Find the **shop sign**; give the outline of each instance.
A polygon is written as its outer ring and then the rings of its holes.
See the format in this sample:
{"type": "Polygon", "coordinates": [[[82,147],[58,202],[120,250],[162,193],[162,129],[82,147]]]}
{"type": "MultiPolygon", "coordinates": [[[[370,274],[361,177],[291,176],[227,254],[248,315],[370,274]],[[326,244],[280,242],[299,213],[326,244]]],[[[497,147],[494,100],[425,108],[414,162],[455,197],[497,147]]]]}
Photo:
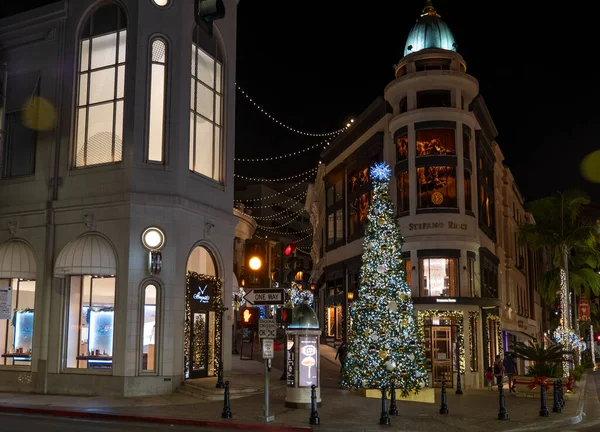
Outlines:
{"type": "Polygon", "coordinates": [[[12,292],[10,287],[0,287],[0,320],[8,320],[12,319],[11,314],[12,296],[12,292]]]}
{"type": "Polygon", "coordinates": [[[580,296],[579,299],[579,320],[582,321],[589,321],[590,319],[590,304],[588,299],[584,296],[580,296]]]}
{"type": "Polygon", "coordinates": [[[445,229],[443,228],[458,230],[462,230],[467,231],[468,227],[466,223],[459,223],[451,221],[445,222],[438,222],[416,223],[409,223],[409,231],[417,230],[440,229],[445,229]]]}
{"type": "Polygon", "coordinates": [[[208,306],[212,305],[213,299],[213,294],[215,290],[215,281],[208,280],[204,279],[195,279],[191,278],[189,282],[190,288],[190,293],[193,301],[197,304],[203,306],[208,306]]]}
{"type": "Polygon", "coordinates": [[[318,354],[317,347],[318,341],[317,336],[301,336],[299,339],[299,387],[309,387],[312,385],[318,385],[318,354]]]}

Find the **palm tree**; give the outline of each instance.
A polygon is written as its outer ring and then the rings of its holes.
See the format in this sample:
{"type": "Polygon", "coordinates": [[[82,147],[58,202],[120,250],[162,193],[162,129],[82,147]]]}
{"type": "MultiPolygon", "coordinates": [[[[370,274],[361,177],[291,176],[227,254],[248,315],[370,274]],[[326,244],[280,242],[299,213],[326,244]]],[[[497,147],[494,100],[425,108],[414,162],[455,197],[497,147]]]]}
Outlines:
{"type": "Polygon", "coordinates": [[[597,292],[599,288],[598,276],[594,271],[600,262],[599,254],[597,249],[600,232],[597,224],[587,222],[581,218],[582,209],[591,202],[588,195],[580,191],[569,191],[564,193],[559,192],[554,196],[545,198],[531,202],[527,207],[533,216],[535,223],[525,223],[520,226],[518,238],[522,244],[526,244],[534,250],[545,250],[548,254],[554,267],[542,277],[539,286],[541,295],[546,299],[552,299],[557,291],[561,294],[561,324],[565,330],[570,324],[570,284],[576,292],[587,291],[597,292]]]}
{"type": "Polygon", "coordinates": [[[563,360],[564,356],[572,354],[571,352],[564,349],[564,347],[558,344],[552,345],[547,348],[540,344],[529,341],[527,343],[519,342],[512,346],[516,356],[525,360],[531,361],[534,363],[530,368],[529,372],[535,375],[544,375],[550,377],[552,377],[555,373],[556,366],[563,360]]]}

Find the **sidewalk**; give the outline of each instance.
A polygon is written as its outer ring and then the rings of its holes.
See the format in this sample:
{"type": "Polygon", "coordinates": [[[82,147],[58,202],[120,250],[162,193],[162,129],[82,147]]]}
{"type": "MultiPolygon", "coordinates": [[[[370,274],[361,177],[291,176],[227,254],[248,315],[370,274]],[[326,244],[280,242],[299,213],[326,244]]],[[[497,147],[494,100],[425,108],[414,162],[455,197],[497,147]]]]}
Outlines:
{"type": "MultiPolygon", "coordinates": [[[[551,413],[549,418],[539,417],[540,400],[519,398],[506,393],[506,404],[510,421],[497,421],[498,405],[498,394],[487,390],[467,390],[464,395],[455,395],[453,390],[447,393],[448,415],[439,415],[440,391],[436,390],[436,404],[398,402],[399,417],[391,417],[391,427],[382,427],[378,424],[381,411],[381,401],[377,399],[367,399],[354,392],[332,388],[322,388],[323,406],[318,409],[321,425],[314,429],[334,432],[349,431],[398,430],[421,431],[441,430],[448,431],[511,431],[539,430],[569,424],[580,419],[584,393],[582,380],[576,390],[578,396],[570,399],[560,414],[551,413]]],[[[275,422],[266,425],[259,419],[263,412],[264,398],[258,395],[232,400],[230,404],[234,419],[221,421],[222,401],[208,402],[178,394],[138,398],[107,398],[14,394],[0,393],[0,412],[22,412],[84,417],[104,418],[108,420],[161,422],[175,424],[245,429],[293,431],[309,430],[310,411],[284,408],[285,388],[280,388],[271,393],[271,414],[275,416],[275,422]],[[62,412],[67,406],[71,413],[62,412]],[[104,416],[119,416],[110,419],[104,416]]],[[[275,375],[282,373],[274,370],[275,375]]]]}

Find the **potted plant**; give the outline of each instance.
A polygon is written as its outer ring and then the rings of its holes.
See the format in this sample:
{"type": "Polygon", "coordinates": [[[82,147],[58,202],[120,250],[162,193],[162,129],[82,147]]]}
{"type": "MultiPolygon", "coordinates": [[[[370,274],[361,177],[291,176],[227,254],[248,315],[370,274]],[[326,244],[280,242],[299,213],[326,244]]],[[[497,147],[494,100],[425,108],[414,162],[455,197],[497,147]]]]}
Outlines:
{"type": "MultiPolygon", "coordinates": [[[[562,378],[562,363],[564,356],[573,354],[561,345],[555,344],[545,348],[543,345],[536,342],[529,341],[526,343],[518,342],[513,347],[516,357],[532,362],[532,365],[528,367],[525,375],[516,377],[515,382],[515,388],[518,395],[533,397],[540,397],[540,392],[539,388],[540,382],[539,377],[546,377],[546,384],[552,386],[555,380],[562,378]]],[[[546,394],[550,399],[553,393],[550,389],[546,394]]],[[[563,384],[567,384],[567,380],[563,379],[563,384]]]]}

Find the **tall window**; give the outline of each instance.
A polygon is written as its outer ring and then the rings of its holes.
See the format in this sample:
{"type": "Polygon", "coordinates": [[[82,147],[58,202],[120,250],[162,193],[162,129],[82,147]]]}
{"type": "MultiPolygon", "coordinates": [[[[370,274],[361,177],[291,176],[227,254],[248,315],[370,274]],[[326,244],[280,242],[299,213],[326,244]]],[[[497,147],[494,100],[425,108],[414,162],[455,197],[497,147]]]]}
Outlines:
{"type": "Polygon", "coordinates": [[[328,185],[326,190],[327,236],[327,245],[330,246],[344,239],[344,202],[343,179],[343,173],[341,173],[334,183],[328,185]]]}
{"type": "Polygon", "coordinates": [[[458,276],[458,259],[454,258],[426,258],[420,260],[420,272],[421,278],[422,296],[437,297],[452,297],[457,296],[459,291],[458,276]]]}
{"type": "Polygon", "coordinates": [[[422,129],[416,131],[416,156],[445,155],[456,155],[455,138],[455,133],[454,129],[422,129]]]}
{"type": "Polygon", "coordinates": [[[363,235],[364,228],[367,218],[369,208],[372,201],[373,193],[369,175],[369,170],[374,161],[379,161],[379,156],[369,158],[364,158],[362,163],[353,169],[349,169],[348,173],[347,190],[349,207],[348,222],[348,233],[349,241],[363,235]]]}
{"type": "Polygon", "coordinates": [[[67,339],[66,368],[74,368],[100,370],[112,369],[115,301],[115,277],[96,277],[89,275],[84,276],[71,276],[68,296],[67,339]]]}
{"type": "Polygon", "coordinates": [[[158,294],[159,290],[155,284],[147,284],[143,290],[143,302],[142,313],[143,319],[142,326],[142,372],[157,372],[157,337],[158,311],[157,307],[158,303],[158,294]]]}
{"type": "Polygon", "coordinates": [[[405,132],[395,137],[396,145],[397,162],[398,162],[408,159],[408,136],[405,132]]]}
{"type": "Polygon", "coordinates": [[[474,210],[473,209],[472,203],[471,180],[471,172],[467,170],[464,170],[464,186],[465,206],[465,210],[470,211],[474,210]]]}
{"type": "MultiPolygon", "coordinates": [[[[222,65],[216,60],[200,48],[195,41],[192,45],[191,84],[190,140],[189,170],[198,173],[218,181],[222,181],[222,135],[221,131],[222,125],[222,65]]],[[[197,41],[197,35],[200,30],[196,27],[194,40],[197,41]]]]}
{"type": "Polygon", "coordinates": [[[403,171],[398,174],[397,177],[398,204],[398,213],[403,213],[409,211],[409,195],[410,197],[409,188],[409,175],[408,171],[403,171]]]}
{"type": "Polygon", "coordinates": [[[469,128],[467,126],[463,125],[463,157],[466,159],[470,159],[470,150],[471,144],[470,146],[471,138],[471,132],[469,128]]]}
{"type": "Polygon", "coordinates": [[[476,292],[475,289],[475,259],[470,257],[467,260],[467,268],[468,290],[468,295],[471,297],[475,297],[476,292]]]}
{"type": "Polygon", "coordinates": [[[477,131],[476,137],[477,141],[477,182],[479,187],[478,194],[479,216],[479,226],[489,237],[495,240],[495,218],[494,195],[494,166],[495,160],[488,145],[484,140],[480,131],[477,131]]]}
{"type": "Polygon", "coordinates": [[[417,108],[444,107],[451,107],[451,91],[447,90],[426,90],[417,92],[417,108]]]}
{"type": "Polygon", "coordinates": [[[75,166],[82,167],[122,161],[124,92],[125,81],[126,41],[126,16],[118,5],[110,4],[99,8],[89,17],[83,29],[79,47],[79,65],[75,166]]]}
{"type": "Polygon", "coordinates": [[[0,279],[0,295],[6,296],[10,301],[10,309],[12,319],[0,320],[0,365],[9,365],[20,366],[31,365],[34,316],[35,289],[36,285],[35,281],[26,281],[18,279],[0,279]]]}
{"type": "Polygon", "coordinates": [[[151,60],[150,83],[150,100],[148,126],[148,161],[155,162],[164,162],[165,136],[166,112],[167,68],[167,44],[165,40],[161,38],[155,38],[151,44],[151,60]]]}
{"type": "Polygon", "coordinates": [[[456,168],[452,166],[428,166],[417,168],[417,189],[418,208],[457,208],[456,168]]]}

